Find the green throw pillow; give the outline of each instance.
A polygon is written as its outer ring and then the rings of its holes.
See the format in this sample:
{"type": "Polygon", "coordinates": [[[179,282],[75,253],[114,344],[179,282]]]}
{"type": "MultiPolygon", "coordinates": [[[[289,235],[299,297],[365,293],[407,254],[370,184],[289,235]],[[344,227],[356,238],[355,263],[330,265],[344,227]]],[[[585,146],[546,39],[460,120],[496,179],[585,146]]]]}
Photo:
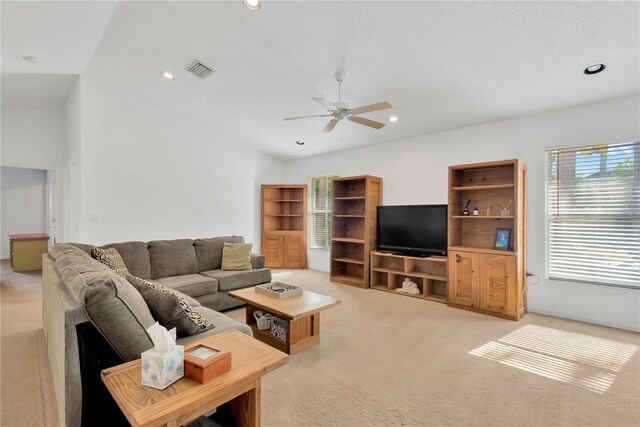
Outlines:
{"type": "Polygon", "coordinates": [[[251,259],[252,243],[229,243],[225,242],[223,247],[222,270],[229,271],[252,270],[251,259]]]}

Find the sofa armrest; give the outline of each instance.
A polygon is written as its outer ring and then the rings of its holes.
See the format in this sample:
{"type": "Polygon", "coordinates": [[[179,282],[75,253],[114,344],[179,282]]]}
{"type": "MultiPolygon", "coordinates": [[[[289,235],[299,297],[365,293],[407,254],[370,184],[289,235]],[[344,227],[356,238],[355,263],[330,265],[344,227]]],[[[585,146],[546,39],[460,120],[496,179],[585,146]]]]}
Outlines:
{"type": "Polygon", "coordinates": [[[259,269],[264,268],[265,262],[265,257],[261,255],[259,255],[251,254],[251,260],[252,268],[255,269],[259,269]]]}

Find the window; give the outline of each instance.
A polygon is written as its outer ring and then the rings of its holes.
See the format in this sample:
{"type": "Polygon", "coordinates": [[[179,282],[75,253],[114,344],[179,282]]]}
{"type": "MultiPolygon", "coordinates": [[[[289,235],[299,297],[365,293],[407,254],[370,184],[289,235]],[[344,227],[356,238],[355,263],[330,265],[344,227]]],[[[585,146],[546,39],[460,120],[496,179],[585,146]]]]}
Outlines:
{"type": "Polygon", "coordinates": [[[547,151],[546,215],[547,219],[547,277],[554,279],[571,280],[640,289],[640,145],[637,141],[628,143],[597,145],[547,151]]]}
{"type": "Polygon", "coordinates": [[[319,177],[315,177],[311,179],[311,206],[310,210],[311,236],[311,248],[322,249],[329,249],[330,245],[331,218],[332,200],[332,182],[335,176],[323,176],[319,177]]]}

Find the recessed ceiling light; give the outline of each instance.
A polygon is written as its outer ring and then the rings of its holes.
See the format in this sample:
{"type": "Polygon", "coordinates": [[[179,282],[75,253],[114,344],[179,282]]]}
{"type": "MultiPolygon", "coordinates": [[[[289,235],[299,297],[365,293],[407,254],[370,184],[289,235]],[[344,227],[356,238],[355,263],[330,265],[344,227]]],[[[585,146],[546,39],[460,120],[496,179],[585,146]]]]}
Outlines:
{"type": "Polygon", "coordinates": [[[606,65],[603,63],[596,63],[588,66],[583,70],[584,74],[591,75],[599,73],[606,69],[606,65]]]}
{"type": "Polygon", "coordinates": [[[261,8],[261,4],[260,0],[243,0],[244,5],[250,10],[255,11],[259,11],[261,8]]]}
{"type": "Polygon", "coordinates": [[[389,122],[394,123],[398,122],[398,117],[396,116],[390,116],[388,119],[389,122]]]}
{"type": "Polygon", "coordinates": [[[33,56],[22,56],[22,59],[26,61],[27,62],[34,64],[39,63],[40,61],[37,57],[33,56]]]}
{"type": "Polygon", "coordinates": [[[296,144],[301,146],[305,144],[303,141],[298,141],[300,140],[296,141],[296,144]]]}
{"type": "Polygon", "coordinates": [[[164,72],[162,73],[163,77],[164,77],[169,80],[175,80],[175,76],[171,73],[167,72],[164,72]]]}

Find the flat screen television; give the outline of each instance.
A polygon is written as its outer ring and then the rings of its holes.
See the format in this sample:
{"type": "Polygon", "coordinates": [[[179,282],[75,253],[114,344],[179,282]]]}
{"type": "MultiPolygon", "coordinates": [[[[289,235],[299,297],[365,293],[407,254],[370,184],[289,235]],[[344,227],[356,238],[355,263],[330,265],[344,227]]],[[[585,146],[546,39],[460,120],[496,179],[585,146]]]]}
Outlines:
{"type": "Polygon", "coordinates": [[[418,256],[447,255],[447,204],[441,205],[417,205],[395,206],[377,206],[377,249],[381,251],[396,252],[401,254],[418,256]]]}

